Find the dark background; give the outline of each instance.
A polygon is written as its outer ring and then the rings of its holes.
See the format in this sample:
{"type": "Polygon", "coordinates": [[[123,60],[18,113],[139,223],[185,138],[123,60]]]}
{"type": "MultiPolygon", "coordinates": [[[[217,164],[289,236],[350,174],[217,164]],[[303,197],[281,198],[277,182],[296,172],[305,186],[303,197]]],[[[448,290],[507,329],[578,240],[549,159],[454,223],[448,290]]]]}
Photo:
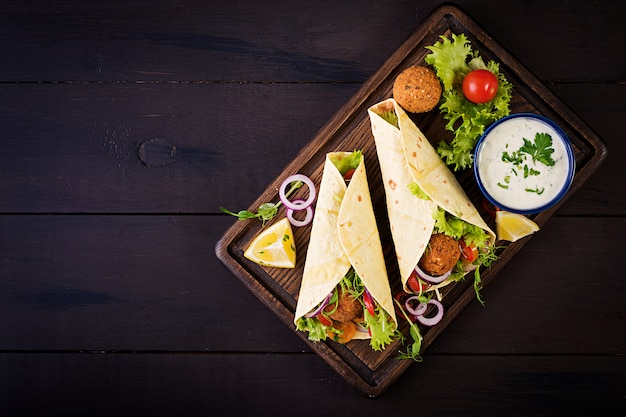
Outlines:
{"type": "Polygon", "coordinates": [[[220,212],[219,207],[246,209],[302,148],[441,2],[400,0],[379,2],[336,1],[302,2],[262,1],[210,1],[40,2],[6,1],[0,4],[0,243],[0,415],[36,415],[370,415],[625,415],[626,407],[626,336],[624,262],[626,223],[626,189],[622,170],[626,113],[626,3],[611,1],[458,1],[458,5],[543,82],[607,143],[608,159],[527,244],[483,292],[485,307],[474,301],[428,350],[423,363],[411,366],[380,399],[368,399],[351,387],[220,264],[214,253],[215,244],[235,219],[220,212]]]}

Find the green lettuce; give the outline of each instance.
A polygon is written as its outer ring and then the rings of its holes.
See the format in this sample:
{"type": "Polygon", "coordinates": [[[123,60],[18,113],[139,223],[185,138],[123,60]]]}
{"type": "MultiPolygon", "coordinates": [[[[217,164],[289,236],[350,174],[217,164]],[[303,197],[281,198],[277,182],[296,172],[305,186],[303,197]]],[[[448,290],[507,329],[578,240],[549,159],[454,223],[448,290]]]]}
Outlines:
{"type": "Polygon", "coordinates": [[[358,150],[359,151],[355,151],[344,157],[332,157],[331,160],[338,170],[343,177],[348,171],[352,169],[356,169],[360,163],[362,159],[362,151],[358,150]]]}
{"type": "Polygon", "coordinates": [[[457,217],[450,215],[442,208],[438,207],[434,214],[435,222],[435,230],[440,233],[443,233],[454,238],[456,240],[463,238],[467,245],[473,245],[480,250],[486,248],[490,237],[484,229],[469,223],[457,217]]]}
{"type": "MultiPolygon", "coordinates": [[[[484,302],[480,294],[482,287],[482,281],[480,275],[480,268],[490,266],[497,258],[495,252],[496,248],[489,244],[490,235],[483,229],[467,222],[459,218],[448,214],[443,208],[440,207],[434,212],[435,224],[434,228],[436,232],[445,234],[452,237],[457,240],[462,238],[466,244],[475,246],[478,250],[478,258],[472,263],[477,266],[474,271],[474,288],[476,296],[480,303],[484,305],[484,302]]],[[[450,279],[454,281],[459,281],[464,279],[464,275],[462,262],[460,259],[450,279]]]]}
{"type": "Polygon", "coordinates": [[[378,115],[381,117],[381,118],[397,128],[399,128],[398,117],[395,111],[396,110],[387,110],[389,111],[384,111],[378,115]]]}
{"type": "Polygon", "coordinates": [[[424,200],[430,200],[430,198],[421,188],[417,183],[413,182],[408,185],[408,188],[411,193],[417,197],[424,200]]]}
{"type": "MultiPolygon", "coordinates": [[[[337,292],[339,286],[344,291],[349,292],[354,298],[359,300],[363,306],[364,318],[365,325],[369,330],[371,334],[370,345],[374,351],[381,351],[397,337],[401,335],[390,315],[375,301],[374,315],[371,315],[365,306],[363,300],[363,294],[365,291],[365,287],[361,279],[352,267],[333,291],[333,295],[329,304],[337,302],[337,292]]],[[[296,329],[300,331],[307,332],[309,340],[316,341],[326,340],[328,336],[328,332],[334,332],[333,327],[322,324],[317,317],[308,318],[302,317],[296,321],[296,329]]]]}
{"type": "Polygon", "coordinates": [[[500,71],[498,63],[493,61],[484,62],[477,52],[472,50],[470,42],[464,34],[456,35],[452,33],[452,39],[442,35],[441,41],[432,46],[425,47],[432,52],[425,57],[425,62],[433,67],[443,86],[442,99],[439,107],[447,123],[445,128],[454,133],[454,139],[449,143],[442,141],[438,146],[437,151],[447,165],[452,166],[455,171],[463,170],[472,166],[473,162],[472,152],[478,139],[482,135],[489,124],[505,116],[510,113],[509,105],[511,97],[512,86],[500,71]],[[467,73],[477,69],[487,69],[497,76],[499,84],[498,91],[493,100],[483,104],[476,104],[466,99],[462,91],[462,82],[467,73]]]}
{"type": "Polygon", "coordinates": [[[308,336],[309,340],[313,341],[317,341],[326,340],[327,336],[327,329],[330,327],[323,324],[315,317],[310,318],[302,317],[297,320],[296,325],[296,329],[304,332],[308,332],[308,336]]]}

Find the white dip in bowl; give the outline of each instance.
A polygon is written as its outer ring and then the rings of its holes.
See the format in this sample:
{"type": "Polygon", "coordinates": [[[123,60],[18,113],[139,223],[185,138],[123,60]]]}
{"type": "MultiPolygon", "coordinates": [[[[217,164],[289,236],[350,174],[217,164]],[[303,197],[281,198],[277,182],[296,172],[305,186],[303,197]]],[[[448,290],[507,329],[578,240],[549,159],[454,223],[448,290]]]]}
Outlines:
{"type": "Polygon", "coordinates": [[[569,140],[563,131],[552,121],[542,116],[530,113],[518,113],[501,119],[490,126],[479,140],[476,147],[474,158],[474,171],[476,180],[481,191],[491,203],[503,210],[525,214],[537,213],[551,207],[564,197],[572,182],[575,170],[575,159],[569,140]]]}

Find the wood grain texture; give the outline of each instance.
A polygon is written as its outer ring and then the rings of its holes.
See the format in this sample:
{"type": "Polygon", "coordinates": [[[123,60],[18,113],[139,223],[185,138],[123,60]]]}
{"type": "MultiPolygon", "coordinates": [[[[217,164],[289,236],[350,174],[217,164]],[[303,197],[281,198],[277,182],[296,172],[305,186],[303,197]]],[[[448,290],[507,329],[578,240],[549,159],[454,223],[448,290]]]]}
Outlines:
{"type": "MultiPolygon", "coordinates": [[[[169,216],[53,215],[45,216],[0,216],[0,315],[20,319],[0,321],[0,350],[123,351],[273,352],[297,353],[311,350],[294,335],[292,325],[286,326],[251,294],[211,255],[215,244],[233,220],[220,216],[169,216]],[[230,337],[234,331],[246,337],[230,337]]],[[[499,274],[484,290],[485,306],[472,301],[432,347],[435,353],[456,354],[618,354],[626,351],[626,340],[621,333],[612,330],[626,327],[626,318],[623,312],[623,286],[620,280],[589,280],[593,277],[610,276],[621,267],[621,258],[605,256],[606,247],[620,247],[626,226],[611,217],[601,217],[586,221],[580,217],[558,217],[551,220],[499,274]],[[585,245],[599,235],[604,236],[607,245],[585,245]],[[567,248],[572,257],[562,258],[563,242],[575,242],[567,248]],[[603,259],[592,264],[589,259],[603,259]]]]}
{"type": "MultiPolygon", "coordinates": [[[[220,205],[235,210],[247,207],[319,131],[328,120],[361,88],[362,84],[301,84],[279,83],[233,85],[209,84],[0,84],[0,134],[6,147],[0,155],[0,164],[4,167],[0,184],[0,212],[60,213],[219,213],[220,205]],[[141,148],[161,156],[157,164],[148,164],[139,157],[141,148]],[[262,158],[263,164],[251,164],[250,160],[256,157],[262,158]],[[170,154],[172,145],[176,151],[170,159],[161,159],[170,154]],[[55,117],[50,117],[48,111],[55,108],[55,117]],[[212,103],[221,105],[218,111],[212,103]]],[[[609,146],[608,159],[564,206],[561,212],[573,215],[623,215],[626,207],[626,190],[624,181],[611,181],[619,175],[622,166],[620,158],[626,151],[617,122],[626,118],[626,87],[622,84],[567,84],[547,86],[609,146]]]]}
{"type": "Polygon", "coordinates": [[[297,408],[299,416],[319,416],[320,407],[310,403],[323,398],[323,408],[352,414],[363,410],[378,415],[401,416],[419,406],[420,412],[429,415],[492,415],[527,416],[530,410],[536,416],[570,415],[585,416],[622,416],[625,357],[587,356],[461,356],[453,355],[435,356],[421,367],[412,367],[403,377],[403,382],[392,386],[384,396],[374,400],[359,395],[315,355],[253,354],[234,355],[193,353],[175,354],[91,354],[19,353],[0,355],[0,364],[5,370],[0,381],[0,390],[5,394],[4,405],[16,411],[15,416],[34,415],[44,408],[47,416],[90,415],[96,416],[123,415],[196,415],[210,412],[222,416],[265,413],[275,416],[291,416],[297,408]],[[33,397],[24,388],[27,384],[37,395],[33,397]]]}
{"type": "Polygon", "coordinates": [[[0,413],[13,416],[56,415],[241,415],[265,410],[272,415],[320,415],[315,399],[323,398],[326,410],[340,409],[342,414],[415,415],[625,415],[626,389],[624,287],[621,277],[626,200],[622,168],[626,68],[617,47],[626,39],[625,4],[608,0],[507,1],[506,8],[484,0],[460,0],[456,2],[608,145],[607,159],[483,291],[486,307],[471,302],[432,344],[423,363],[411,365],[380,399],[368,400],[346,382],[220,264],[213,254],[216,242],[235,220],[219,212],[220,205],[236,210],[249,206],[442,1],[391,0],[383,3],[250,1],[224,2],[137,0],[100,4],[70,0],[35,2],[8,0],[0,3],[0,143],[0,413]]]}
{"type": "MultiPolygon", "coordinates": [[[[0,11],[0,47],[6,54],[0,77],[4,81],[163,81],[179,80],[226,81],[283,81],[364,82],[441,2],[432,0],[418,2],[399,0],[391,4],[365,3],[354,0],[339,2],[299,2],[267,3],[248,0],[231,4],[227,2],[113,2],[105,6],[66,0],[25,7],[21,1],[9,1],[0,11]]],[[[516,19],[503,18],[502,9],[478,0],[456,2],[544,81],[573,81],[624,80],[625,68],[615,64],[615,47],[626,35],[622,24],[626,13],[612,2],[570,4],[566,1],[510,3],[506,13],[516,19]],[[550,59],[550,54],[557,51],[562,59],[550,59]],[[535,53],[539,46],[546,54],[535,53]]]]}
{"type": "MultiPolygon", "coordinates": [[[[576,165],[576,173],[568,194],[573,194],[606,159],[606,148],[604,142],[522,64],[509,54],[466,14],[456,7],[447,5],[436,10],[385,62],[381,67],[362,87],[330,120],[253,204],[255,208],[264,202],[277,200],[277,189],[287,176],[297,172],[307,175],[319,185],[324,158],[329,151],[361,149],[368,172],[368,181],[389,272],[389,278],[392,294],[400,288],[397,274],[392,272],[395,256],[391,239],[385,239],[388,222],[385,215],[384,195],[367,108],[391,96],[395,78],[405,68],[411,65],[423,65],[428,48],[442,36],[463,33],[472,43],[473,47],[483,58],[499,62],[500,69],[514,86],[510,106],[513,113],[529,112],[541,114],[556,122],[565,132],[572,146],[576,165]]],[[[260,224],[248,223],[244,226],[239,223],[228,229],[216,247],[218,257],[267,307],[275,311],[285,324],[292,323],[302,275],[303,263],[296,264],[296,268],[288,270],[274,270],[260,267],[244,258],[243,254],[253,238],[260,232],[260,224]]],[[[372,397],[381,394],[407,367],[406,361],[398,362],[392,353],[401,348],[398,342],[393,343],[382,353],[372,351],[366,342],[354,342],[344,346],[331,343],[313,343],[307,341],[312,348],[351,383],[372,397]]],[[[433,327],[422,327],[421,350],[426,350],[476,295],[469,279],[443,288],[441,296],[445,313],[441,323],[433,327]]],[[[435,148],[440,140],[445,140],[445,122],[439,113],[425,113],[412,116],[414,121],[435,148]]],[[[524,241],[511,244],[500,242],[499,260],[480,274],[483,285],[488,285],[501,270],[523,247],[524,241]]],[[[456,174],[458,181],[480,213],[482,196],[470,171],[456,174]]],[[[308,239],[308,228],[302,228],[294,235],[302,260],[307,256],[302,250],[308,239]]],[[[557,206],[530,217],[542,227],[559,207],[557,206]]],[[[404,339],[411,338],[407,325],[398,327],[404,339]]],[[[488,217],[483,209],[483,218],[488,217]]]]}

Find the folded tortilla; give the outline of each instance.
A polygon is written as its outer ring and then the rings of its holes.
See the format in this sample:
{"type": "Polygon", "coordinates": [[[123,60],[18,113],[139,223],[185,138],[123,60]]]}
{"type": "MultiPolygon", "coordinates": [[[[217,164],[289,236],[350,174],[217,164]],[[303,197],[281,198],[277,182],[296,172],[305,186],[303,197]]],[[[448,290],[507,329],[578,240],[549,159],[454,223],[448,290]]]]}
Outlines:
{"type": "MultiPolygon", "coordinates": [[[[433,214],[438,206],[455,216],[486,231],[491,238],[489,244],[495,243],[495,234],[484,221],[458,182],[455,176],[445,164],[429,141],[394,99],[388,99],[374,105],[368,109],[386,195],[388,215],[403,287],[408,293],[407,281],[426,249],[435,224],[433,214]],[[410,191],[409,186],[416,183],[430,199],[419,198],[410,191]],[[387,121],[381,115],[392,111],[397,117],[397,126],[387,121]]],[[[430,287],[430,291],[452,283],[450,279],[430,287]]]]}
{"type": "MultiPolygon", "coordinates": [[[[332,161],[352,154],[348,152],[333,152],[326,155],[322,178],[320,184],[300,290],[293,323],[319,305],[353,267],[372,296],[394,321],[397,328],[397,322],[380,239],[372,205],[363,156],[348,185],[332,161]]],[[[369,334],[358,330],[355,339],[370,339],[369,334]]]]}

